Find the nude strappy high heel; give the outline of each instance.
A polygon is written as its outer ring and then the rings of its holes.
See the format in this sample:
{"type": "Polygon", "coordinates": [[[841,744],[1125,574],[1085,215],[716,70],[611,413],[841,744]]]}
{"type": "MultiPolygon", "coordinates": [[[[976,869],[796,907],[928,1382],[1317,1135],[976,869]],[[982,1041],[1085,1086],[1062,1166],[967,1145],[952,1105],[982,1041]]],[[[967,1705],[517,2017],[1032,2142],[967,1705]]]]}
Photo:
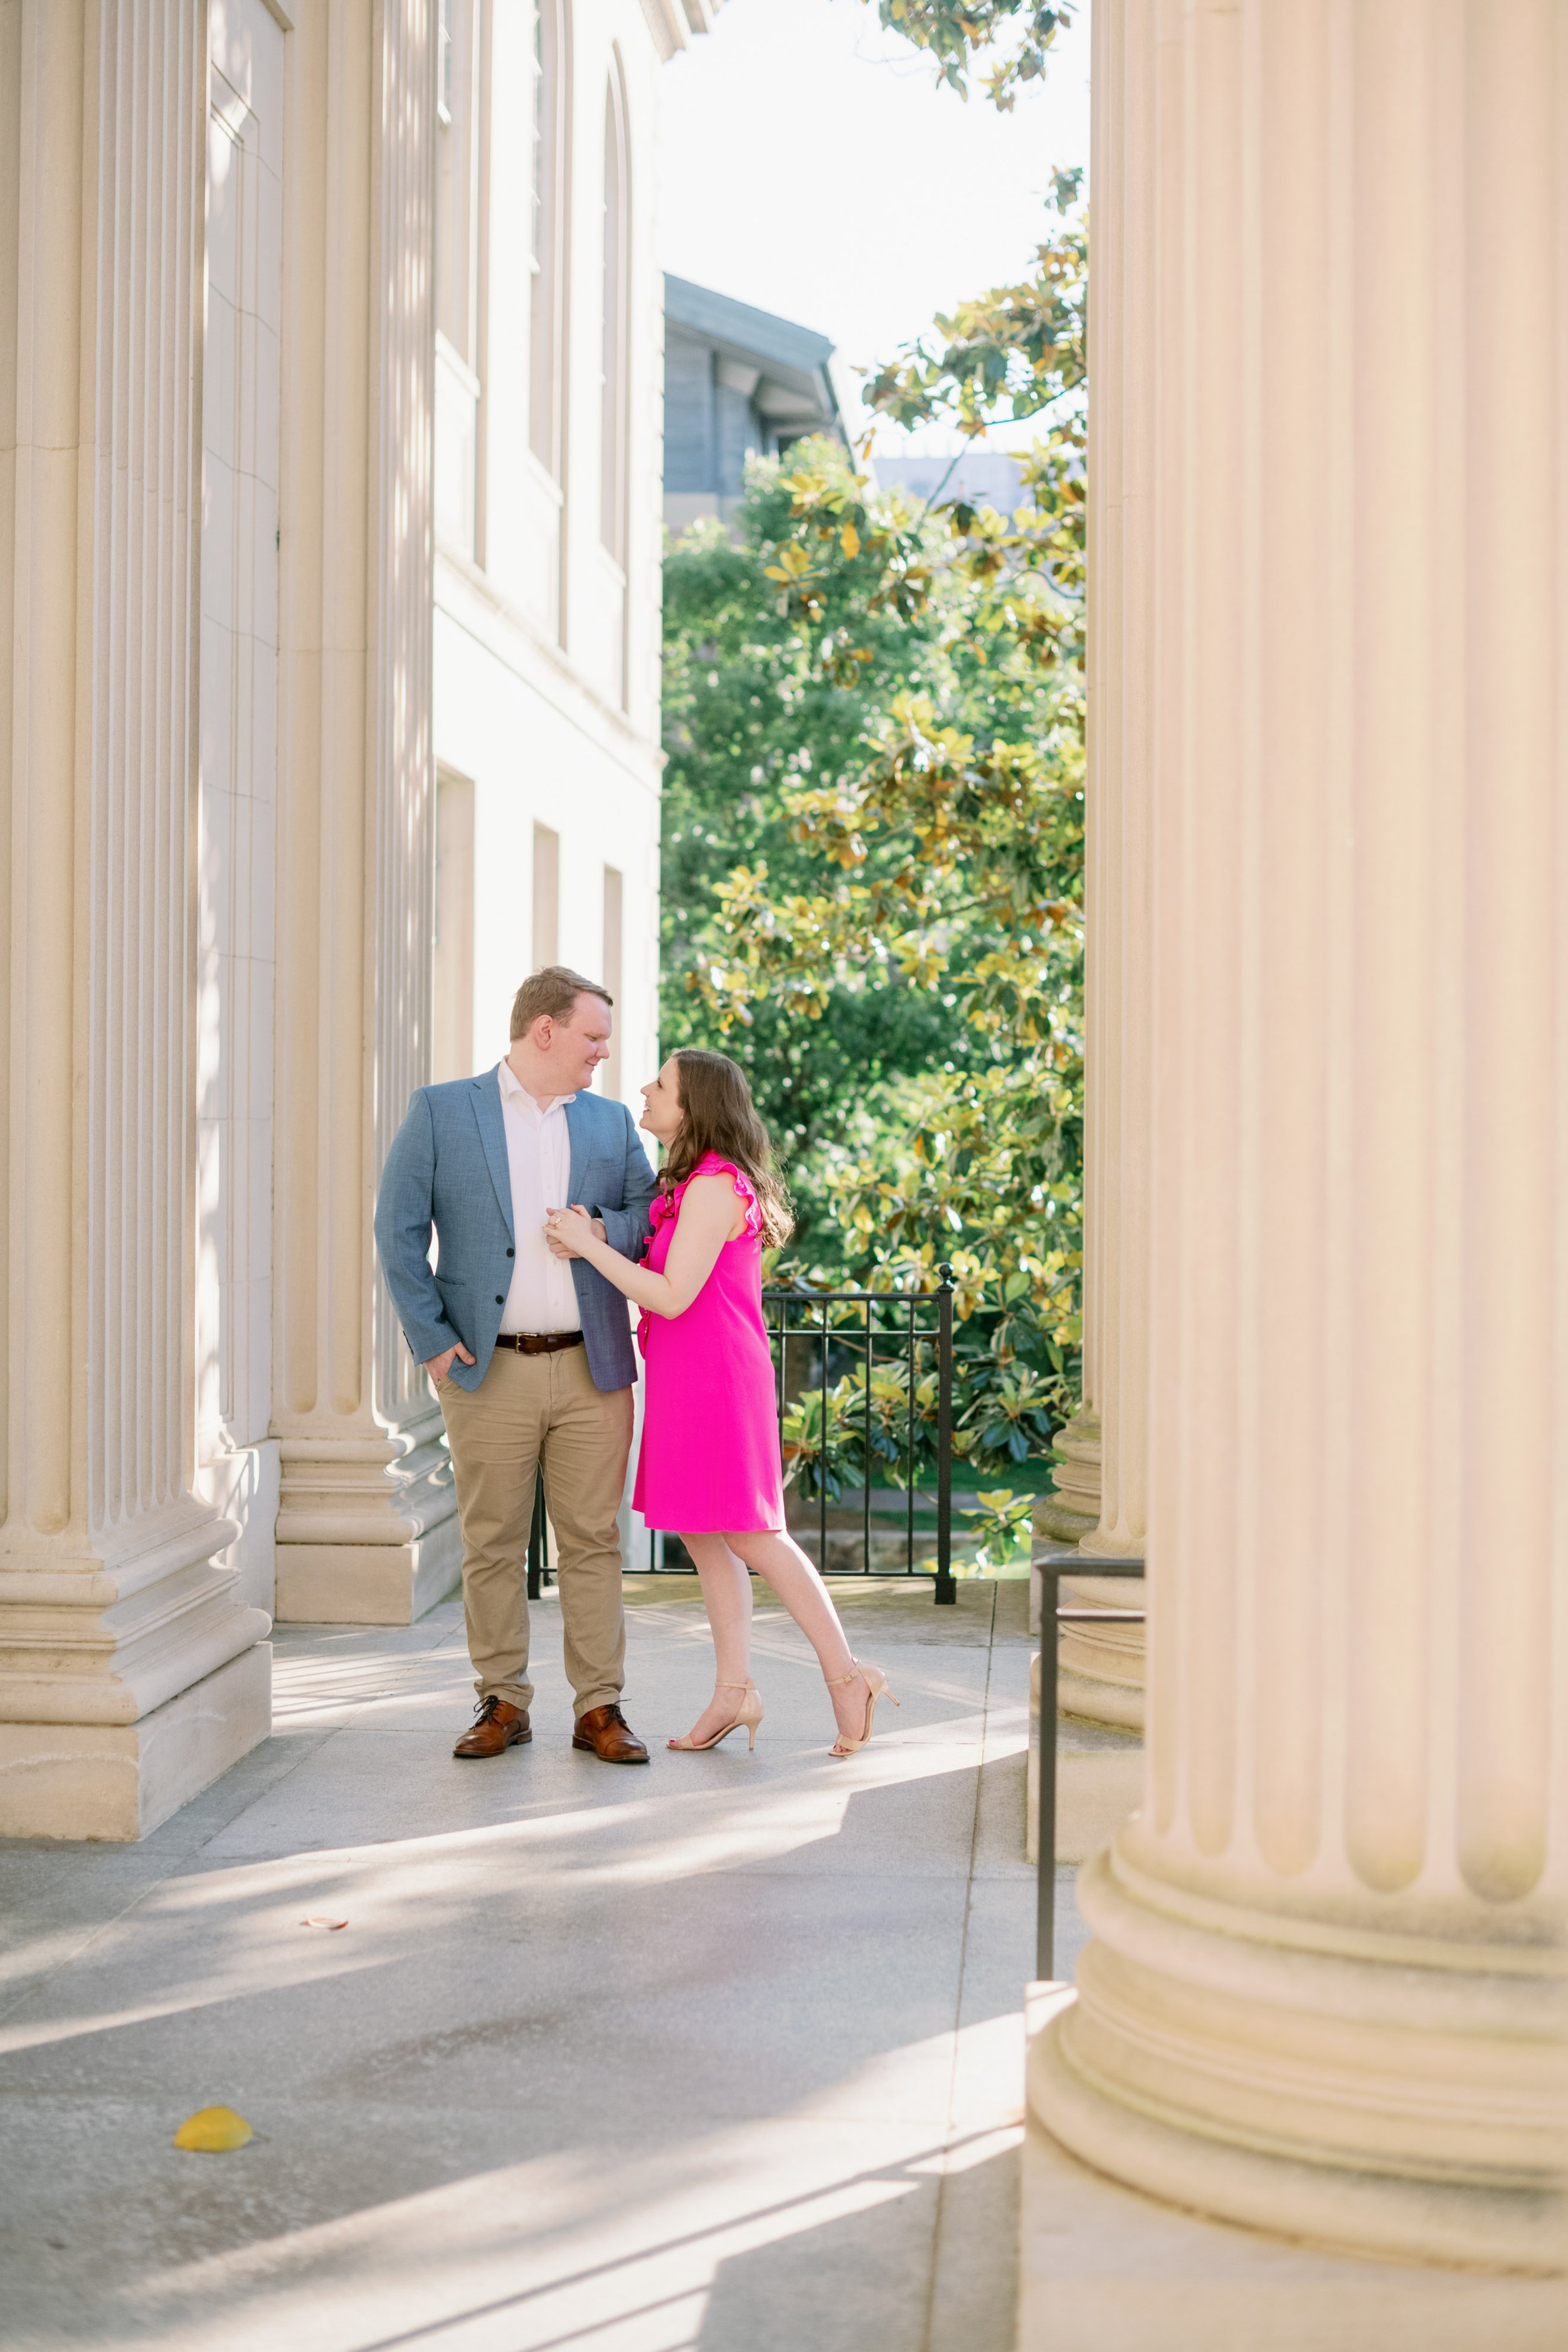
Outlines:
{"type": "Polygon", "coordinates": [[[886,1676],[879,1668],[855,1661],[848,1675],[836,1678],[826,1678],[830,1688],[841,1685],[859,1677],[865,1680],[868,1693],[864,1729],[860,1738],[852,1738],[841,1733],[829,1752],[833,1757],[845,1758],[868,1745],[872,1733],[875,1707],[879,1697],[886,1695],[897,1707],[900,1704],[888,1684],[886,1676]]]}
{"type": "Polygon", "coordinates": [[[763,1716],[763,1709],[754,1683],[749,1681],[742,1683],[716,1680],[715,1688],[740,1688],[747,1695],[732,1719],[705,1740],[696,1741],[688,1735],[671,1738],[666,1743],[670,1749],[692,1752],[704,1752],[714,1748],[733,1730],[743,1727],[749,1729],[751,1749],[754,1751],[756,1732],[763,1716]]]}

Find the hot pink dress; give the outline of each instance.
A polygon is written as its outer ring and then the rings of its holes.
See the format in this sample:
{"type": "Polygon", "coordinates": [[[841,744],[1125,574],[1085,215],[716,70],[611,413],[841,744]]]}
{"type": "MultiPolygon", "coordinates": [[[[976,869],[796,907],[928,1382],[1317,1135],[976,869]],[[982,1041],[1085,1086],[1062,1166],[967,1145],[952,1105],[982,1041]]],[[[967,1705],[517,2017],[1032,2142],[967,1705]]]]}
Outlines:
{"type": "Polygon", "coordinates": [[[747,1207],[744,1231],[722,1245],[713,1271],[692,1303],[677,1318],[644,1314],[637,1335],[647,1366],[643,1429],[633,1504],[651,1528],[672,1532],[779,1531],[784,1525],[775,1381],[761,1297],[762,1217],[750,1180],[732,1164],[710,1152],[668,1198],[657,1197],[652,1209],[653,1236],[646,1262],[652,1272],[664,1271],[687,1184],[697,1176],[727,1173],[747,1207]]]}

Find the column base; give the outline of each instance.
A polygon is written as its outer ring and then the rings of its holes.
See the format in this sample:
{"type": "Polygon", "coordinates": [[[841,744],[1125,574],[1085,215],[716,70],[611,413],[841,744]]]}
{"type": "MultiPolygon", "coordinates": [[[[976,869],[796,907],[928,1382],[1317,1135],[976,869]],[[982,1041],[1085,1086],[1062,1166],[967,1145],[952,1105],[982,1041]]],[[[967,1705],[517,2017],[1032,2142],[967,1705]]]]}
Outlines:
{"type": "MultiPolygon", "coordinates": [[[[1144,1726],[1145,1629],[1142,1625],[1110,1624],[1101,1628],[1077,1622],[1061,1627],[1058,1675],[1058,1712],[1106,1727],[1142,1732],[1144,1726]]],[[[1060,1591],[1064,1605],[1135,1609],[1145,1605],[1146,1587],[1144,1579],[1062,1578],[1060,1591]]]]}
{"type": "MultiPolygon", "coordinates": [[[[1108,1728],[1142,1733],[1144,1727],[1145,1628],[1123,1624],[1098,1627],[1075,1624],[1058,1626],[1058,1714],[1108,1728]]],[[[1129,1608],[1143,1604],[1145,1580],[1084,1577],[1060,1580],[1058,1594],[1064,1604],[1129,1608]]],[[[1043,1575],[1037,1572],[1031,1576],[1029,1632],[1040,1633],[1043,1614],[1043,1575]]]]}
{"type": "Polygon", "coordinates": [[[215,1559],[215,1567],[235,1575],[240,1601],[273,1612],[275,1577],[275,1537],[279,1506],[280,1469],[277,1440],[270,1440],[220,1454],[199,1466],[195,1482],[195,1492],[219,1514],[237,1526],[237,1538],[215,1559]]]}
{"type": "Polygon", "coordinates": [[[453,1475],[439,1408],[432,1404],[399,1430],[371,1436],[293,1435],[281,1441],[282,1486],[277,1532],[275,1617],[281,1623],[409,1624],[447,1597],[460,1581],[462,1552],[453,1475]]]}
{"type": "Polygon", "coordinates": [[[1334,1930],[1324,1923],[1236,1911],[1227,1934],[1216,1904],[1184,1907],[1182,1890],[1151,1883],[1121,1852],[1140,1846],[1136,1822],[1080,1874],[1078,1895],[1095,1937],[1079,1961],[1078,1991],[1053,2012],[1029,2048],[1029,2105],[1049,2130],[1086,2163],[1159,2199],[1265,2231],[1408,2261],[1551,2275],[1564,2267],[1562,1998],[1542,1953],[1399,1937],[1334,1930]]]}
{"type": "Polygon", "coordinates": [[[134,1843],[226,1772],[271,1732],[270,1645],[262,1641],[133,1723],[8,1722],[0,1725],[0,1834],[13,1837],[134,1843]]]}
{"type": "Polygon", "coordinates": [[[1032,1525],[1035,1537],[1047,1538],[1057,1547],[1077,1545],[1099,1524],[1098,1514],[1075,1507],[1058,1493],[1038,1498],[1034,1505],[1032,1525]]]}
{"type": "MultiPolygon", "coordinates": [[[[1231,2226],[1136,2192],[1084,2163],[1031,2118],[1021,2152],[1020,2274],[1016,2352],[1216,2352],[1216,2347],[1247,2347],[1248,2352],[1329,2352],[1329,2347],[1377,2346],[1379,2352],[1475,2352],[1482,2347],[1514,2352],[1559,2352],[1568,2338],[1568,2285],[1558,2280],[1489,2275],[1370,2259],[1231,2226]]],[[[1045,1983],[1027,1989],[1030,2048],[1070,1988],[1045,1983]]]]}
{"type": "Polygon", "coordinates": [[[1099,1526],[1100,1515],[1101,1450],[1100,1415],[1082,1407],[1058,1432],[1052,1449],[1058,1460],[1053,1475],[1055,1492],[1038,1498],[1033,1508],[1034,1533],[1059,1544],[1076,1544],[1099,1526]]]}
{"type": "Polygon", "coordinates": [[[461,1581],[462,1542],[455,1515],[416,1539],[402,1544],[280,1544],[277,1552],[276,1620],[280,1623],[400,1625],[413,1623],[457,1590],[461,1581]]]}
{"type": "Polygon", "coordinates": [[[1146,1723],[1142,1688],[1115,1684],[1092,1675],[1073,1673],[1063,1664],[1058,1669],[1058,1715],[1105,1727],[1142,1734],[1146,1723]]]}

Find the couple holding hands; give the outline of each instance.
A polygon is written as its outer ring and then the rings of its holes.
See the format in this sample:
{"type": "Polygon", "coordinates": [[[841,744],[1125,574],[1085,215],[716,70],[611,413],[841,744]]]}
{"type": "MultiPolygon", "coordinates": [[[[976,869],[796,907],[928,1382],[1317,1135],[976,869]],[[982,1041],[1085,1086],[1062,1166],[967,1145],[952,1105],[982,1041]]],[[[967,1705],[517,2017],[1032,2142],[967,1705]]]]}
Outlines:
{"type": "Polygon", "coordinates": [[[622,1712],[625,1646],[619,1512],[633,1429],[636,1368],[626,1301],[637,1307],[647,1387],[633,1505],[651,1526],[679,1533],[697,1568],[716,1653],[714,1696],[674,1749],[706,1749],[742,1726],[753,1743],[763,1708],[750,1673],[751,1570],[764,1578],[814,1646],[834,1708],[838,1757],[865,1746],[886,1677],[853,1657],[822,1576],[785,1529],[773,1371],[761,1300],[761,1254],[790,1233],[789,1211],[743,1071],[725,1055],[682,1048],[643,1089],[643,1127],[665,1153],[656,1180],[626,1106],[588,1091],[612,1036],[613,1001],[599,985],[562,966],[531,974],[513,1001],[508,1056],[483,1076],[417,1089],[387,1155],[377,1202],[376,1239],[386,1281],[409,1345],[431,1376],[445,1416],[460,1515],[465,1617],[479,1704],[454,1754],[489,1758],[531,1738],[526,1556],[540,1465],[555,1536],[565,1667],[575,1694],[574,1747],[617,1764],[648,1761],[622,1712]]]}

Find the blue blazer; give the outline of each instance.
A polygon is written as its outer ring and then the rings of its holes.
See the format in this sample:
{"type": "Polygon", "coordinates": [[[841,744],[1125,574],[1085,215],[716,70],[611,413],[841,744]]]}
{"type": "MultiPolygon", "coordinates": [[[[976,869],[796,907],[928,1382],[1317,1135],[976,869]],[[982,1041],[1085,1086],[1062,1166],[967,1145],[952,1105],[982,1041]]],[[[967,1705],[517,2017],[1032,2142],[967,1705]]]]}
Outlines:
{"type": "MultiPolygon", "coordinates": [[[[512,1200],[498,1067],[479,1076],[416,1089],[386,1156],[376,1203],[375,1238],[387,1286],[414,1356],[423,1362],[462,1341],[477,1359],[471,1367],[454,1358],[448,1377],[468,1391],[479,1387],[491,1360],[513,1266],[512,1200]],[[432,1226],[439,1239],[438,1265],[433,1272],[428,1256],[432,1226]]],[[[612,1247],[636,1259],[646,1241],[656,1180],[625,1105],[580,1091],[565,1108],[571,1149],[568,1200],[598,1211],[612,1247]]],[[[584,1261],[574,1259],[572,1269],[591,1376],[602,1391],[628,1387],[637,1376],[626,1301],[584,1261]]]]}

